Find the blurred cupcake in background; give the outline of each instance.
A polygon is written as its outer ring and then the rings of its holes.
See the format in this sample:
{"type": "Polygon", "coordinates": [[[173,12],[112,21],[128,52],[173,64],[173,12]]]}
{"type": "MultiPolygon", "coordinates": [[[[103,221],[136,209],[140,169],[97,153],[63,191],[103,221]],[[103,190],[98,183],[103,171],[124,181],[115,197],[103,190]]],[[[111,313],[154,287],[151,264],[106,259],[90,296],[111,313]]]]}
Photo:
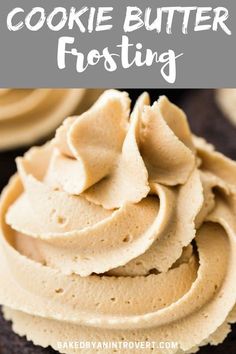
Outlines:
{"type": "Polygon", "coordinates": [[[71,89],[0,89],[0,150],[6,150],[35,143],[39,140],[49,136],[61,123],[64,118],[72,114],[79,114],[88,108],[99,96],[102,90],[71,89]]]}
{"type": "Polygon", "coordinates": [[[223,88],[225,89],[218,89],[216,92],[216,99],[218,106],[221,110],[225,117],[228,118],[236,127],[236,89],[229,89],[223,88]]]}

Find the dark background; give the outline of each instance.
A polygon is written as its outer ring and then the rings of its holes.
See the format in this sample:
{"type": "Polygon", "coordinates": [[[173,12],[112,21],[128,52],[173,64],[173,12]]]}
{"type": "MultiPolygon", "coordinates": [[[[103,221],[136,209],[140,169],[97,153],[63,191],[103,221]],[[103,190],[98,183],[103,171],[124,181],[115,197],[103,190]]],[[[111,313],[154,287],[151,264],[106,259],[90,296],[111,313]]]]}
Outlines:
{"type": "MultiPolygon", "coordinates": [[[[212,90],[158,90],[145,90],[150,93],[152,100],[156,100],[160,94],[165,94],[175,103],[184,109],[188,117],[191,128],[194,134],[204,137],[211,143],[215,145],[217,149],[226,155],[236,160],[236,129],[223,115],[216,105],[214,97],[216,91],[212,90]]],[[[0,354],[51,354],[56,352],[51,349],[44,349],[34,346],[24,338],[19,337],[11,331],[10,323],[6,323],[0,315],[0,354]]],[[[15,172],[15,157],[23,154],[29,147],[26,147],[21,149],[0,153],[0,192],[6,184],[11,175],[15,172]]],[[[216,347],[205,346],[197,353],[202,354],[236,354],[236,324],[232,332],[224,342],[223,344],[216,347]]],[[[144,90],[127,90],[134,101],[144,90]]]]}

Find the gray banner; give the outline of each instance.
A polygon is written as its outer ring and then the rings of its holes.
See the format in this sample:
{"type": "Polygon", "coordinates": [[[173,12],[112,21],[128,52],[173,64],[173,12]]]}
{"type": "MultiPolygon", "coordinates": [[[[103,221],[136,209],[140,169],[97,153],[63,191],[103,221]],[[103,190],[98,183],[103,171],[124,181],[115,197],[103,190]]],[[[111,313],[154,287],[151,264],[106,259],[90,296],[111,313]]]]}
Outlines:
{"type": "Polygon", "coordinates": [[[235,68],[236,58],[235,40],[236,32],[236,0],[154,0],[150,1],[136,0],[98,0],[94,1],[56,0],[5,0],[0,2],[0,87],[78,87],[167,88],[185,88],[236,87],[236,72],[235,68]],[[127,7],[138,7],[139,9],[132,9],[133,22],[127,15],[127,7]],[[126,17],[126,30],[136,29],[130,32],[123,30],[126,17]]]}

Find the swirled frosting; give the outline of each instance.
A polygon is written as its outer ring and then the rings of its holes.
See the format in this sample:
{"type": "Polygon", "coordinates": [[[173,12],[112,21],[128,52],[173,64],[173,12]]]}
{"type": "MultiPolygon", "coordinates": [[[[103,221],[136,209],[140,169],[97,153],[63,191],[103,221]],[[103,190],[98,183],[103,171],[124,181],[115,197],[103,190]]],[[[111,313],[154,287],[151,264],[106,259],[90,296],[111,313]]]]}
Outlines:
{"type": "Polygon", "coordinates": [[[225,89],[218,89],[216,93],[216,100],[219,107],[227,118],[235,125],[236,125],[236,89],[229,89],[223,88],[225,89]]]}
{"type": "Polygon", "coordinates": [[[98,96],[95,89],[90,91],[88,96],[85,89],[0,89],[0,150],[4,150],[15,147],[31,144],[40,139],[48,135],[59,126],[65,117],[75,112],[83,112],[83,109],[87,110],[91,102],[91,98],[95,100],[98,96]]]}
{"type": "Polygon", "coordinates": [[[179,347],[166,350],[161,349],[155,353],[172,353],[195,352],[200,345],[221,343],[230,330],[230,323],[235,321],[234,309],[236,298],[236,163],[216,151],[202,139],[192,136],[184,112],[163,97],[151,106],[146,92],[139,98],[131,114],[129,97],[126,93],[110,90],[105,92],[88,111],[77,117],[68,118],[57,131],[54,139],[42,147],[33,148],[23,157],[17,159],[18,172],[11,180],[1,197],[1,232],[0,303],[4,305],[5,316],[13,321],[13,328],[15,332],[44,347],[49,345],[63,353],[85,352],[92,353],[91,349],[58,349],[57,341],[178,341],[179,347]]]}

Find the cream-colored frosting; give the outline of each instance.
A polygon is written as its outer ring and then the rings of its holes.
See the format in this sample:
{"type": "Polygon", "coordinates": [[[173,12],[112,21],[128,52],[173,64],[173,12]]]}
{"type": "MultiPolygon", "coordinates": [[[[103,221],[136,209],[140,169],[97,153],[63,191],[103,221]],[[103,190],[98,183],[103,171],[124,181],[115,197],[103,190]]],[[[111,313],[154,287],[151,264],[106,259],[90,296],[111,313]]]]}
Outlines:
{"type": "Polygon", "coordinates": [[[236,124],[236,89],[218,89],[216,92],[216,100],[219,107],[221,109],[227,119],[228,118],[235,126],[236,124]]]}
{"type": "Polygon", "coordinates": [[[59,126],[65,117],[75,112],[80,113],[88,109],[101,92],[101,90],[69,89],[0,89],[0,150],[4,150],[25,145],[31,144],[48,135],[59,126]]]}
{"type": "Polygon", "coordinates": [[[57,341],[173,341],[179,343],[179,348],[158,351],[157,353],[191,353],[206,343],[216,344],[222,341],[230,330],[229,324],[236,319],[233,310],[236,300],[236,179],[236,163],[217,152],[202,139],[192,136],[184,113],[164,96],[151,106],[146,92],[139,98],[131,114],[129,97],[126,93],[110,90],[105,92],[88,111],[77,117],[68,118],[57,131],[54,139],[44,146],[32,149],[23,157],[17,159],[18,173],[11,180],[1,196],[1,230],[0,303],[4,305],[5,317],[12,320],[15,332],[44,347],[49,345],[63,353],[91,353],[91,350],[58,349],[57,341]]]}

